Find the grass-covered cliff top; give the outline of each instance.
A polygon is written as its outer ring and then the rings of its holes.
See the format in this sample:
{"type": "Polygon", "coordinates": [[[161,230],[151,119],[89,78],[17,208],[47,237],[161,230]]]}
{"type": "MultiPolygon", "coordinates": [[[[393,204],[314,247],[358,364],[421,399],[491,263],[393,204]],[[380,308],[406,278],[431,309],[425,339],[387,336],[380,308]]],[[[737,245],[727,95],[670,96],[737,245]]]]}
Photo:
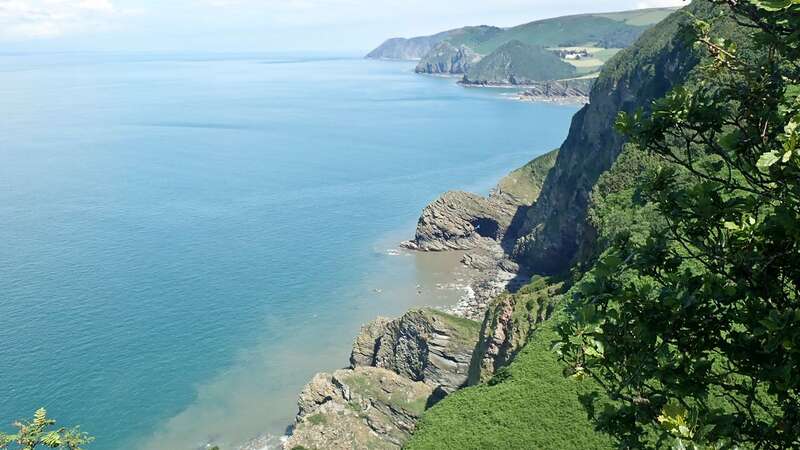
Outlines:
{"type": "Polygon", "coordinates": [[[527,205],[533,204],[539,196],[541,189],[548,174],[555,164],[559,150],[554,150],[538,157],[520,168],[515,170],[501,180],[497,186],[496,190],[496,194],[510,196],[520,204],[527,205]]]}
{"type": "Polygon", "coordinates": [[[588,381],[578,382],[562,376],[562,367],[550,347],[557,337],[551,321],[537,331],[528,344],[519,353],[512,364],[498,373],[489,383],[467,388],[450,395],[425,413],[410,441],[403,447],[408,450],[487,449],[493,448],[553,450],[576,449],[615,449],[613,441],[595,430],[579,400],[579,395],[591,393],[595,387],[588,381]]]}

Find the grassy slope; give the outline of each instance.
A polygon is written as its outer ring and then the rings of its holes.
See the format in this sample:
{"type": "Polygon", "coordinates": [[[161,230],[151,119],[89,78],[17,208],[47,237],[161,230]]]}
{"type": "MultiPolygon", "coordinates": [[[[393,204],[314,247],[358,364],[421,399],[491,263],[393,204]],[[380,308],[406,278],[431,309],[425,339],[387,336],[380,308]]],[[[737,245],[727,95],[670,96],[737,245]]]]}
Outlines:
{"type": "Polygon", "coordinates": [[[506,43],[476,64],[467,72],[466,79],[472,83],[509,83],[513,78],[518,85],[526,82],[562,79],[574,76],[576,72],[575,67],[561,60],[557,55],[543,47],[532,46],[519,41],[515,40],[506,43]]]}
{"type": "Polygon", "coordinates": [[[595,387],[590,381],[578,382],[563,377],[561,365],[550,348],[556,336],[552,319],[540,329],[517,356],[512,364],[501,371],[488,383],[461,390],[443,400],[425,413],[414,435],[404,448],[408,450],[487,449],[589,450],[614,448],[614,443],[607,437],[596,432],[579,400],[579,395],[591,392],[595,387]]]}
{"type": "Polygon", "coordinates": [[[599,15],[581,15],[541,20],[506,29],[480,42],[475,48],[478,53],[489,54],[503,44],[516,39],[528,44],[553,47],[584,46],[603,42],[605,48],[618,48],[630,45],[648,27],[662,20],[675,10],[670,8],[646,10],[644,12],[632,11],[599,15]]]}
{"type": "Polygon", "coordinates": [[[529,205],[536,201],[540,193],[545,179],[552,168],[555,164],[558,153],[558,150],[554,150],[533,160],[522,167],[515,170],[501,180],[497,186],[499,193],[505,194],[509,195],[518,200],[520,204],[524,204],[529,205]]]}

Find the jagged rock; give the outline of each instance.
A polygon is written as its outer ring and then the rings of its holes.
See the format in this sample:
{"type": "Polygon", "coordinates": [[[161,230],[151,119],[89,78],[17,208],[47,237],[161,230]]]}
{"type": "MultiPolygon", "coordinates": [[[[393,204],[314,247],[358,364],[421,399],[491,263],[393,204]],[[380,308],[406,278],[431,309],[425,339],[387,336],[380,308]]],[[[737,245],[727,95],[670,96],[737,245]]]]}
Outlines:
{"type": "Polygon", "coordinates": [[[471,372],[469,381],[471,385],[487,380],[499,369],[508,365],[516,354],[527,342],[531,335],[541,322],[549,318],[552,313],[554,300],[561,288],[562,284],[550,284],[542,278],[520,289],[517,293],[505,293],[496,297],[486,312],[481,331],[480,342],[473,356],[479,368],[471,372]]]}
{"type": "Polygon", "coordinates": [[[352,367],[371,366],[385,368],[411,380],[423,382],[446,393],[456,390],[467,382],[472,354],[478,341],[480,326],[477,322],[452,316],[438,311],[423,309],[408,312],[400,318],[392,321],[379,320],[364,327],[354,343],[351,359],[352,367]]]}
{"type": "Polygon", "coordinates": [[[378,349],[378,344],[382,335],[386,332],[387,327],[391,320],[383,317],[379,317],[373,321],[363,326],[354,343],[350,359],[351,367],[366,366],[375,366],[376,353],[378,349]]]}
{"type": "Polygon", "coordinates": [[[315,376],[302,392],[298,403],[299,411],[292,434],[284,444],[284,449],[290,450],[295,448],[343,450],[348,449],[399,449],[409,437],[429,401],[436,397],[433,388],[425,383],[412,381],[386,369],[371,367],[358,367],[315,376]]]}
{"type": "Polygon", "coordinates": [[[536,101],[588,103],[592,87],[597,79],[593,78],[585,78],[581,79],[575,79],[555,81],[550,81],[535,83],[519,94],[520,100],[536,101]]]}
{"type": "Polygon", "coordinates": [[[411,249],[427,251],[464,250],[475,248],[487,239],[501,240],[509,226],[514,215],[516,208],[509,204],[466,192],[450,191],[425,208],[418,223],[415,239],[405,245],[411,249]]]}
{"type": "Polygon", "coordinates": [[[449,42],[445,41],[435,46],[427,55],[425,55],[415,69],[416,73],[437,74],[463,74],[467,72],[472,65],[480,60],[482,57],[469,47],[463,45],[455,46],[449,42]]]}
{"type": "MultiPolygon", "coordinates": [[[[691,17],[687,14],[673,14],[657,27],[645,33],[636,45],[621,52],[606,65],[592,89],[591,101],[574,116],[568,136],[561,148],[557,162],[545,182],[539,199],[510,234],[515,237],[514,259],[531,269],[541,273],[559,273],[569,268],[584,248],[591,248],[594,232],[587,216],[591,192],[599,177],[611,168],[626,143],[626,137],[615,130],[614,124],[619,112],[647,111],[655,99],[661,98],[674,87],[682,84],[695,68],[699,61],[698,52],[679,35],[678,31],[691,17]]],[[[713,17],[713,3],[696,1],[688,9],[700,17],[713,17]]]]}

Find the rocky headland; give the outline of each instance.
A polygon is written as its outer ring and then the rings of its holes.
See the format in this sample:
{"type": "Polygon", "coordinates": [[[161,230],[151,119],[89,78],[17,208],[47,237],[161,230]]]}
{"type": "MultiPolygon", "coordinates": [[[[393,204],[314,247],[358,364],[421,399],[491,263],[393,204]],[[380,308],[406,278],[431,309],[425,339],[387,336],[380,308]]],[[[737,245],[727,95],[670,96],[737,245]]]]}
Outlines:
{"type": "Polygon", "coordinates": [[[396,319],[380,317],[363,326],[353,345],[348,368],[316,375],[300,394],[298,404],[299,410],[291,434],[284,443],[284,449],[398,449],[411,436],[420,417],[426,409],[458,389],[485,379],[509,359],[522,340],[519,331],[536,323],[548,314],[547,308],[537,308],[520,321],[512,300],[504,300],[496,307],[495,301],[529,281],[519,266],[507,257],[503,242],[516,217],[523,216],[538,195],[545,178],[555,163],[557,150],[540,157],[505,177],[488,197],[465,192],[448,192],[427,206],[420,217],[414,239],[403,243],[403,247],[417,251],[466,251],[461,262],[477,273],[459,303],[443,311],[429,308],[413,310],[396,319]]]}
{"type": "Polygon", "coordinates": [[[472,49],[464,45],[456,46],[447,41],[444,41],[435,46],[432,50],[423,57],[415,69],[416,73],[430,74],[435,75],[460,75],[465,73],[476,63],[481,60],[481,56],[472,49]]]}

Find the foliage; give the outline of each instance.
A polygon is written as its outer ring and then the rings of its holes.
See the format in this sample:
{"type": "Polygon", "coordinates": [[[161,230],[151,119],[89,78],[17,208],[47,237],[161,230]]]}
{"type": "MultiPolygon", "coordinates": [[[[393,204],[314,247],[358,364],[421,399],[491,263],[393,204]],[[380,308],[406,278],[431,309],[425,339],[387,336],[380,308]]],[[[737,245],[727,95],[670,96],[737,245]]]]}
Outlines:
{"type": "Polygon", "coordinates": [[[713,22],[698,19],[687,33],[707,55],[707,61],[693,82],[675,90],[652,106],[652,113],[621,114],[617,125],[637,146],[664,160],[636,189],[660,216],[638,240],[619,228],[608,235],[612,243],[579,287],[570,320],[561,325],[558,352],[568,364],[571,377],[592,379],[613,401],[593,414],[600,428],[621,441],[624,447],[645,448],[671,444],[676,448],[721,448],[744,447],[780,449],[800,447],[800,193],[800,0],[716,0],[748,35],[748,40],[727,40],[716,33],[713,22]]]}
{"type": "Polygon", "coordinates": [[[46,409],[41,408],[35,412],[33,419],[29,422],[18,421],[13,424],[18,429],[16,433],[8,435],[0,432],[0,449],[17,448],[21,450],[32,450],[43,447],[50,448],[59,448],[73,450],[81,450],[82,446],[92,442],[93,438],[76,427],[72,429],[60,428],[53,430],[56,421],[47,417],[46,409]],[[14,444],[18,447],[10,447],[14,444]]]}
{"type": "Polygon", "coordinates": [[[613,449],[614,445],[611,439],[595,431],[582,408],[578,395],[589,395],[595,386],[575,382],[562,377],[559,361],[550,350],[552,340],[557,337],[552,322],[548,320],[508,367],[503,369],[488,383],[460,390],[447,397],[425,413],[410,441],[403,448],[410,450],[433,449],[439,450],[456,449],[460,450],[501,448],[508,449],[571,450],[613,449]]]}

